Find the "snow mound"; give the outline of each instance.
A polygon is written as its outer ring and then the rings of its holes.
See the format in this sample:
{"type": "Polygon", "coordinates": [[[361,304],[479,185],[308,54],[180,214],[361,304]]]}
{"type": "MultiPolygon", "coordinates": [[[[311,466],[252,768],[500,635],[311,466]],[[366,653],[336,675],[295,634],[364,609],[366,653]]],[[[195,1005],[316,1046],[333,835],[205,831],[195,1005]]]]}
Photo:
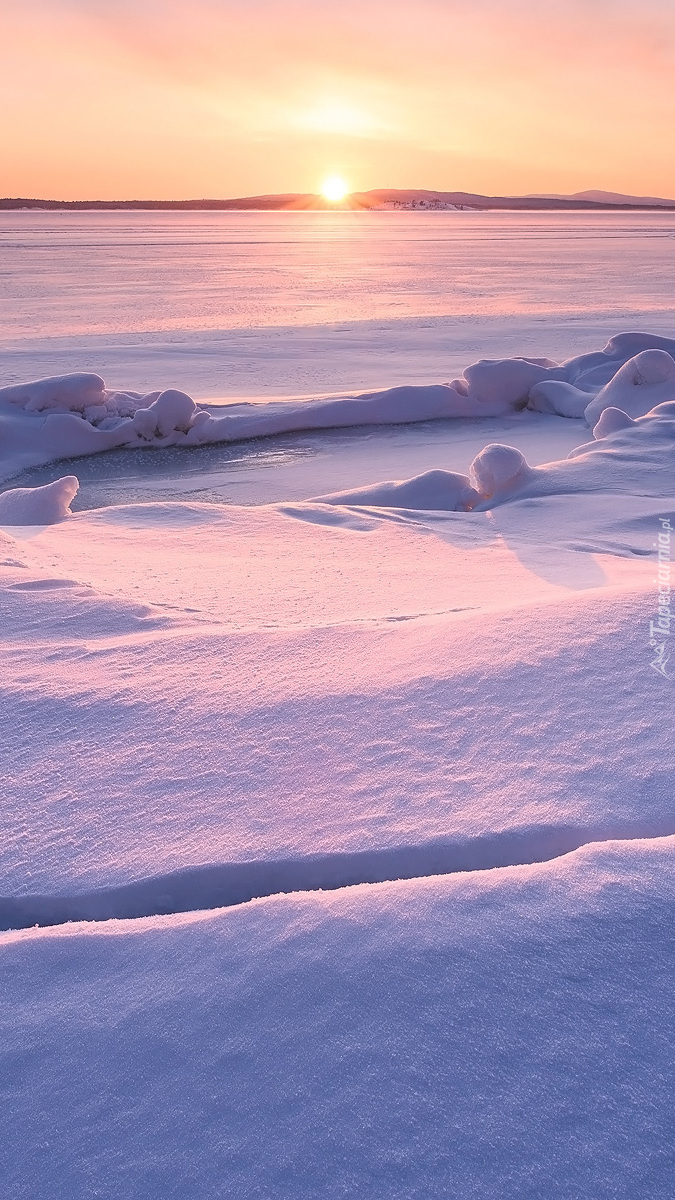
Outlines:
{"type": "Polygon", "coordinates": [[[670,354],[660,349],[648,349],[638,354],[625,363],[587,406],[585,413],[588,423],[593,426],[604,409],[608,407],[618,408],[632,417],[638,417],[646,414],[660,403],[675,400],[675,361],[670,354]]]}
{"type": "Polygon", "coordinates": [[[521,451],[508,445],[489,444],[474,459],[470,468],[470,477],[477,494],[482,500],[504,499],[523,488],[534,476],[534,470],[530,467],[521,451]]]}
{"type": "Polygon", "coordinates": [[[471,511],[477,503],[501,502],[521,493],[536,477],[536,469],[531,468],[521,451],[514,447],[500,444],[489,444],[477,455],[471,464],[469,475],[441,470],[432,470],[403,481],[383,481],[349,491],[333,493],[312,498],[313,502],[337,505],[348,505],[403,509],[463,512],[471,511]]]}
{"type": "Polygon", "coordinates": [[[562,380],[548,379],[538,383],[530,390],[528,407],[532,410],[577,419],[583,418],[589,402],[589,392],[562,380]]]}
{"type": "Polygon", "coordinates": [[[334,493],[314,498],[319,502],[337,505],[349,505],[447,511],[465,511],[472,508],[478,497],[467,475],[441,470],[432,470],[403,481],[387,481],[349,491],[334,493]]]}
{"type": "Polygon", "coordinates": [[[593,436],[597,441],[623,429],[628,428],[636,423],[623,410],[613,407],[609,407],[603,410],[597,422],[593,427],[593,436]]]}
{"type": "Polygon", "coordinates": [[[546,377],[551,369],[556,369],[558,365],[549,360],[539,360],[515,358],[507,360],[481,360],[465,369],[464,375],[467,385],[467,395],[476,407],[494,408],[495,412],[501,412],[526,406],[532,388],[546,377]]]}
{"type": "Polygon", "coordinates": [[[66,476],[42,487],[12,489],[0,494],[0,525],[14,526],[43,525],[53,524],[70,515],[70,505],[79,488],[79,480],[74,476],[66,476]]]}
{"type": "Polygon", "coordinates": [[[0,388],[0,406],[13,405],[23,409],[27,412],[58,411],[83,413],[90,407],[105,406],[106,400],[105,382],[97,374],[73,373],[67,375],[45,378],[35,381],[8,387],[0,388]]]}
{"type": "Polygon", "coordinates": [[[188,433],[198,411],[195,403],[186,393],[176,390],[165,390],[146,408],[138,408],[132,419],[133,430],[146,440],[169,437],[174,431],[188,433]]]}

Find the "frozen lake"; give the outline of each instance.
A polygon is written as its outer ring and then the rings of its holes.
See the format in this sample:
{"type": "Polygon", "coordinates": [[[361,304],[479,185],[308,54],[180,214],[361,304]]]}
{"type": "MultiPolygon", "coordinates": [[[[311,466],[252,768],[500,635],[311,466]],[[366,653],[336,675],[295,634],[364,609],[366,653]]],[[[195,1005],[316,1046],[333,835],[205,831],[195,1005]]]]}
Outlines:
{"type": "Polygon", "coordinates": [[[422,317],[547,317],[593,314],[622,319],[670,308],[675,260],[675,213],[587,213],[369,212],[80,213],[19,211],[0,214],[0,248],[4,281],[0,318],[3,340],[99,335],[107,336],[328,325],[344,322],[413,320],[422,317]]]}
{"type": "Polygon", "coordinates": [[[0,340],[3,383],[70,370],[94,369],[115,387],[179,386],[195,397],[295,395],[445,378],[477,357],[530,353],[566,357],[597,345],[598,339],[631,326],[669,335],[672,325],[672,281],[675,268],[675,213],[371,213],[86,213],[21,211],[0,213],[0,340]]]}
{"type": "MultiPolygon", "coordinates": [[[[675,269],[675,213],[538,213],[370,212],[79,213],[21,211],[0,213],[0,385],[77,370],[95,370],[112,386],[142,390],[175,386],[202,400],[317,395],[413,383],[448,382],[475,359],[531,355],[562,359],[600,347],[617,330],[641,329],[669,336],[673,328],[672,280],[675,269]]],[[[119,451],[72,467],[82,484],[76,507],[164,496],[256,503],[295,498],[440,466],[461,471],[487,440],[518,444],[535,463],[562,456],[588,436],[578,425],[540,419],[527,427],[521,422],[441,422],[427,429],[390,429],[286,436],[269,443],[137,455],[119,451]]],[[[59,464],[24,474],[20,483],[40,483],[60,472],[59,464]]]]}

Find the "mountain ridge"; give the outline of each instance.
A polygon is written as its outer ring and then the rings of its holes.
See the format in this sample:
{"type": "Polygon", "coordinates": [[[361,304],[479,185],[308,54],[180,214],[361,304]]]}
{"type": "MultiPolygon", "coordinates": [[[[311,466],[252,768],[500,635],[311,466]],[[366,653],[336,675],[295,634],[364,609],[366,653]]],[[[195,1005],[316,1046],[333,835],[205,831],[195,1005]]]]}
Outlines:
{"type": "Polygon", "coordinates": [[[98,210],[197,211],[258,210],[267,211],[325,209],[329,210],[395,208],[414,209],[454,208],[478,210],[584,210],[659,210],[675,208],[675,200],[651,197],[633,197],[618,193],[590,191],[568,195],[490,196],[460,191],[452,192],[429,189],[374,189],[369,191],[352,193],[340,203],[331,203],[317,193],[281,193],[222,199],[146,200],[61,200],[38,198],[0,198],[0,210],[34,209],[39,210],[98,210]]]}

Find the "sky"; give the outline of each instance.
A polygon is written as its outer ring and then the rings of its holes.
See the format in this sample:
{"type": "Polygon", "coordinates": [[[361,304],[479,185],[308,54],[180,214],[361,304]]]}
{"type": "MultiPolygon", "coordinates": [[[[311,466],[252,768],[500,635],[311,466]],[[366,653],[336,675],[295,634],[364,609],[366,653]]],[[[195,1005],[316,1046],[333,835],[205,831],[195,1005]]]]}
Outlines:
{"type": "Polygon", "coordinates": [[[599,188],[642,195],[675,196],[675,158],[672,153],[675,110],[675,3],[671,0],[255,0],[0,0],[0,196],[72,199],[178,199],[318,191],[325,176],[342,175],[351,189],[424,187],[495,194],[550,193],[599,188]]]}

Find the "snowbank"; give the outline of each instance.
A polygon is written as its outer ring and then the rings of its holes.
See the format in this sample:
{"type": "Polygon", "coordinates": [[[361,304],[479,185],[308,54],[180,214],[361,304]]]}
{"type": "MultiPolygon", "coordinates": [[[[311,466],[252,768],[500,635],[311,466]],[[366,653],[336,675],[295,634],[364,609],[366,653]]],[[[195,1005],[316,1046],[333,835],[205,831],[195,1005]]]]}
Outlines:
{"type": "Polygon", "coordinates": [[[641,352],[624,364],[585,409],[586,419],[591,426],[595,425],[600,414],[608,407],[620,409],[633,418],[642,416],[661,403],[675,400],[675,361],[669,352],[659,349],[649,349],[641,352]]]}
{"type": "Polygon", "coordinates": [[[186,393],[172,389],[144,394],[107,389],[99,375],[73,374],[0,388],[0,477],[8,478],[25,467],[118,447],[189,446],[247,439],[293,431],[459,418],[485,418],[515,412],[527,407],[568,417],[587,418],[594,425],[605,407],[620,408],[634,417],[644,414],[660,402],[675,399],[675,341],[650,334],[624,333],[613,337],[601,351],[578,356],[558,365],[545,358],[516,358],[474,363],[449,384],[397,387],[362,394],[272,403],[237,403],[209,408],[195,403],[186,393]]]}
{"type": "Polygon", "coordinates": [[[572,450],[566,459],[536,467],[529,466],[520,451],[508,446],[489,446],[479,454],[471,465],[470,474],[474,487],[479,494],[478,506],[488,507],[516,499],[561,495],[579,496],[590,493],[647,495],[666,499],[673,496],[673,480],[675,476],[675,400],[671,403],[663,403],[634,420],[624,412],[612,407],[603,410],[594,429],[594,440],[572,450]]]}

